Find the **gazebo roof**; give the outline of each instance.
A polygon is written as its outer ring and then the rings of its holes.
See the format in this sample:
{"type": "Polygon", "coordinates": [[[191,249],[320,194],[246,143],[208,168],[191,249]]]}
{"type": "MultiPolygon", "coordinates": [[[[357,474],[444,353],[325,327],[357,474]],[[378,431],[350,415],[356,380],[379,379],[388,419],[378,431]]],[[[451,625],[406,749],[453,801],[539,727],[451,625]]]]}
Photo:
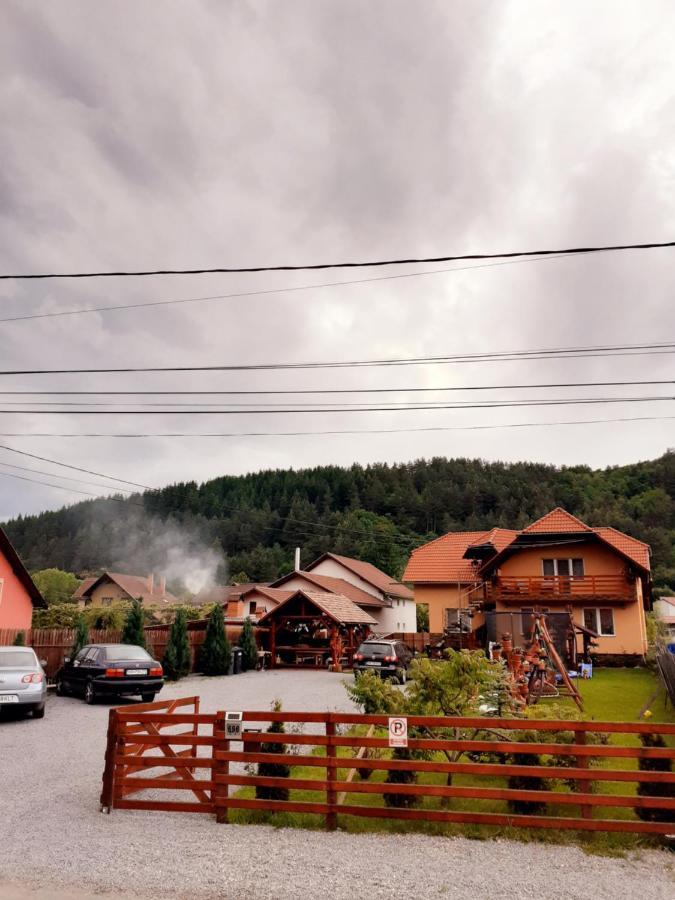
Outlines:
{"type": "Polygon", "coordinates": [[[259,625],[267,624],[269,620],[283,613],[284,608],[299,596],[308,600],[337,623],[346,625],[357,624],[363,624],[372,625],[376,624],[376,620],[350,599],[340,594],[302,590],[296,590],[286,599],[259,620],[259,625]]]}

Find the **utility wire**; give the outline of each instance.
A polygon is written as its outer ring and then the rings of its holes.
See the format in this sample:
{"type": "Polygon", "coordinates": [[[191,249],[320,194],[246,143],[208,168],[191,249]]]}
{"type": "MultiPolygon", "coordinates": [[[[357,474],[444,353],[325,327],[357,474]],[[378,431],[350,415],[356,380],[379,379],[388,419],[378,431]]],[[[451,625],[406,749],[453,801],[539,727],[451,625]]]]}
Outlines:
{"type": "Polygon", "coordinates": [[[0,370],[0,376],[58,374],[99,374],[155,372],[187,372],[289,370],[374,367],[383,366],[416,365],[500,361],[523,361],[539,359],[594,357],[672,354],[675,350],[675,342],[651,342],[653,343],[565,348],[449,355],[445,356],[397,357],[367,360],[291,363],[269,363],[198,366],[140,367],[57,369],[30,369],[0,370]]]}
{"type": "Polygon", "coordinates": [[[153,490],[149,486],[121,479],[116,477],[110,476],[91,470],[60,461],[44,457],[39,455],[1,444],[0,449],[29,458],[70,469],[71,470],[91,475],[134,487],[149,490],[153,490]]]}
{"type": "MultiPolygon", "coordinates": [[[[0,465],[12,469],[43,475],[49,477],[55,477],[64,480],[70,481],[95,487],[101,490],[113,490],[122,493],[134,493],[130,489],[101,484],[91,481],[75,478],[71,476],[61,475],[57,473],[49,472],[35,468],[19,466],[2,461],[0,465]]],[[[0,474],[9,474],[1,472],[0,474]]]]}
{"type": "MultiPolygon", "coordinates": [[[[2,471],[0,471],[0,476],[10,478],[16,479],[66,491],[71,493],[75,493],[92,497],[99,499],[103,499],[100,495],[87,491],[66,486],[43,481],[24,476],[2,471]]],[[[111,496],[104,499],[116,500],[120,502],[127,502],[128,498],[111,496]]],[[[141,505],[132,503],[132,505],[141,505]]]]}
{"type": "Polygon", "coordinates": [[[194,297],[170,299],[128,304],[113,304],[104,306],[80,308],[0,318],[0,324],[103,312],[119,311],[185,304],[210,302],[259,296],[301,292],[336,287],[363,284],[374,282],[397,280],[440,274],[535,262],[543,262],[570,257],[566,255],[534,258],[524,258],[467,266],[446,268],[417,272],[413,272],[321,283],[316,284],[267,289],[194,297]]]}
{"type": "Polygon", "coordinates": [[[632,397],[583,397],[538,399],[534,398],[506,399],[494,399],[478,401],[458,400],[449,405],[446,399],[424,401],[423,405],[412,406],[410,400],[395,401],[383,400],[378,407],[366,406],[369,401],[337,402],[313,401],[309,402],[294,402],[293,408],[289,408],[287,403],[251,403],[233,403],[196,401],[188,403],[174,401],[125,403],[112,401],[89,402],[81,401],[7,401],[4,406],[22,407],[18,409],[3,409],[0,413],[11,414],[69,414],[87,413],[93,407],[106,409],[99,410],[100,414],[135,414],[146,409],[156,414],[190,414],[227,413],[258,414],[284,412],[290,413],[384,411],[443,409],[475,409],[520,406],[561,405],[586,403],[644,402],[675,399],[671,396],[632,397]],[[68,409],[42,409],[46,406],[53,407],[68,407],[68,409]]]}
{"type": "Polygon", "coordinates": [[[623,417],[586,420],[569,420],[546,422],[530,422],[481,425],[447,426],[428,426],[376,429],[363,429],[257,432],[151,432],[121,433],[84,433],[24,432],[0,432],[0,437],[7,438],[124,438],[142,439],[149,438],[233,438],[256,437],[279,437],[390,434],[429,432],[476,431],[499,429],[585,425],[614,423],[675,420],[675,416],[654,416],[623,417]]]}
{"type": "MultiPolygon", "coordinates": [[[[427,387],[353,388],[342,388],[279,390],[110,390],[59,390],[53,391],[32,390],[0,391],[0,396],[236,396],[352,394],[408,393],[430,392],[539,389],[586,387],[655,386],[675,384],[675,380],[640,380],[636,381],[612,381],[482,385],[427,387]]],[[[24,401],[33,405],[35,401],[24,401]]]]}
{"type": "Polygon", "coordinates": [[[252,416],[267,415],[393,412],[455,410],[577,405],[596,405],[620,403],[634,403],[668,401],[675,401],[675,396],[661,396],[605,398],[581,398],[505,401],[489,401],[478,403],[463,402],[451,404],[440,403],[435,405],[428,404],[422,405],[357,406],[338,408],[326,406],[322,407],[283,407],[220,409],[118,409],[112,410],[90,409],[47,410],[43,409],[0,409],[0,415],[56,416],[60,415],[77,416],[135,415],[152,416],[162,415],[221,416],[241,415],[252,416]]]}
{"type": "Polygon", "coordinates": [[[360,268],[493,259],[512,259],[526,257],[558,256],[576,254],[589,254],[601,252],[666,248],[675,246],[675,241],[664,242],[578,247],[558,249],[489,253],[459,254],[431,257],[416,257],[354,262],[337,262],[287,265],[264,265],[240,267],[221,267],[185,269],[129,270],[57,273],[9,274],[0,274],[0,280],[23,280],[79,278],[128,277],[170,275],[226,274],[285,271],[303,271],[333,269],[360,268]]]}

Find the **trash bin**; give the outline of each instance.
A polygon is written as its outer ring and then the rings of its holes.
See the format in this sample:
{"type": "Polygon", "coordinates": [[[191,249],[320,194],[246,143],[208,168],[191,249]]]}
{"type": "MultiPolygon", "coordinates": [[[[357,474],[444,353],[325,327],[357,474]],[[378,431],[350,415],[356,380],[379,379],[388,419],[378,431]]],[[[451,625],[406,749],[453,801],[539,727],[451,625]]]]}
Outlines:
{"type": "Polygon", "coordinates": [[[242,672],[243,666],[243,652],[239,646],[235,646],[232,652],[232,656],[233,674],[238,674],[242,672]]]}

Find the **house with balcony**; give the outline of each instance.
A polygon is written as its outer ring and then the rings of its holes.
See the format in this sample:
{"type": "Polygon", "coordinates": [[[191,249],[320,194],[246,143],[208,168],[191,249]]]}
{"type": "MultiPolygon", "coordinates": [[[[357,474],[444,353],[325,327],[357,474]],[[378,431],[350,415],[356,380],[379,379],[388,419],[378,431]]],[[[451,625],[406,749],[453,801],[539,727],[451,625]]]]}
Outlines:
{"type": "Polygon", "coordinates": [[[593,639],[597,661],[639,661],[647,650],[645,609],[649,607],[651,583],[649,545],[608,526],[593,528],[559,507],[520,531],[497,528],[482,532],[454,532],[441,537],[413,551],[402,580],[413,584],[416,604],[427,604],[431,631],[466,635],[466,645],[485,642],[490,623],[499,620],[509,623],[505,629],[523,635],[529,630],[532,612],[569,613],[577,631],[593,639]]]}

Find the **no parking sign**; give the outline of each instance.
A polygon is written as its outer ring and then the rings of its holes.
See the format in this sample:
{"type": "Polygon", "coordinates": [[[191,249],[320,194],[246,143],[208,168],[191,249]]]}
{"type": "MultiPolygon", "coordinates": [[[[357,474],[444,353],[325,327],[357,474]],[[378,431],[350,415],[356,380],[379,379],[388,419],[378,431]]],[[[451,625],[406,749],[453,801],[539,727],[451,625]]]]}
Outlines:
{"type": "Polygon", "coordinates": [[[389,717],[388,731],[390,747],[408,747],[408,729],[407,718],[403,717],[389,717]]]}

